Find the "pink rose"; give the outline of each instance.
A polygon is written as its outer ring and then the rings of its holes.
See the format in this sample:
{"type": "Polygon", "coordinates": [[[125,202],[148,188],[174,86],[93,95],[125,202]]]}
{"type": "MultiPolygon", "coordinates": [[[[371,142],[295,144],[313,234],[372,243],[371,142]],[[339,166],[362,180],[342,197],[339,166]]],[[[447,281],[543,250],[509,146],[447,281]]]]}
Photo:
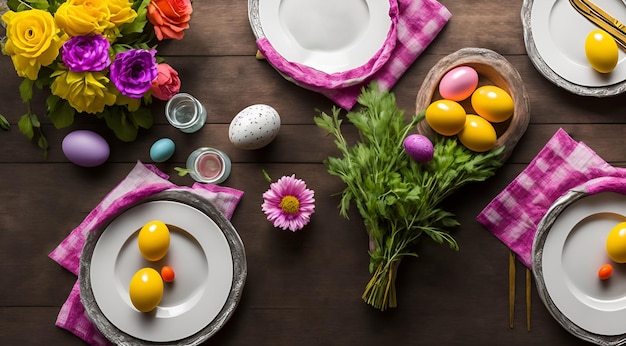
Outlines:
{"type": "Polygon", "coordinates": [[[147,8],[148,9],[147,18],[153,26],[158,40],[169,39],[174,39],[181,40],[184,35],[183,30],[190,28],[188,24],[192,10],[191,0],[151,0],[147,8]]]}
{"type": "Polygon", "coordinates": [[[157,71],[158,75],[156,79],[152,82],[151,90],[153,96],[161,100],[167,101],[180,91],[180,86],[181,82],[178,76],[178,72],[169,65],[165,63],[157,64],[157,71]]]}

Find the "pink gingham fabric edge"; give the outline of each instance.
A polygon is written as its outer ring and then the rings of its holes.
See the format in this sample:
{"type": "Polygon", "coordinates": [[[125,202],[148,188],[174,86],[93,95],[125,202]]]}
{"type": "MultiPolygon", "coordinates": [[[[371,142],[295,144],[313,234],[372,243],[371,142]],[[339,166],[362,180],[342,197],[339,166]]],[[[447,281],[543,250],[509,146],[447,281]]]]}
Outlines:
{"type": "Polygon", "coordinates": [[[266,37],[259,38],[256,43],[259,50],[268,62],[278,70],[295,82],[314,88],[331,89],[346,87],[361,82],[365,76],[371,75],[382,68],[392,55],[397,41],[396,27],[398,20],[398,5],[396,0],[389,0],[390,5],[389,14],[391,21],[391,25],[386,38],[381,48],[364,64],[356,68],[345,71],[333,73],[327,73],[307,66],[302,64],[286,60],[273,46],[266,37]]]}
{"type": "Polygon", "coordinates": [[[613,178],[626,177],[626,169],[613,167],[602,159],[591,149],[582,142],[576,142],[563,129],[559,129],[526,168],[499,194],[483,209],[476,219],[495,236],[516,253],[519,260],[528,268],[532,268],[532,246],[537,226],[554,201],[571,189],[591,180],[601,177],[613,178]],[[530,189],[537,188],[537,184],[542,187],[534,191],[544,190],[544,193],[531,193],[530,189]]]}

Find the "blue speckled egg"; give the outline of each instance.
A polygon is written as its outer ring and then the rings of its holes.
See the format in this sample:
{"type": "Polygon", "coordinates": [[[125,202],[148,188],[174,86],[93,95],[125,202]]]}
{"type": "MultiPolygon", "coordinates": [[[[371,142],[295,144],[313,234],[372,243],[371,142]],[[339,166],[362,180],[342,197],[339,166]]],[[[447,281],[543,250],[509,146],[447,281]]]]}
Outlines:
{"type": "Polygon", "coordinates": [[[153,161],[158,162],[162,162],[166,161],[171,158],[175,150],[175,144],[171,139],[167,138],[161,138],[152,145],[150,149],[150,156],[153,161]]]}
{"type": "Polygon", "coordinates": [[[405,150],[410,157],[419,162],[425,162],[429,161],[433,158],[434,152],[434,148],[432,142],[426,137],[422,135],[417,134],[413,134],[406,137],[403,143],[405,150]]]}
{"type": "Polygon", "coordinates": [[[253,150],[262,148],[274,140],[280,130],[281,120],[277,111],[270,106],[262,104],[256,104],[245,108],[236,115],[231,122],[229,128],[229,139],[234,146],[241,149],[253,150]]]}
{"type": "Polygon", "coordinates": [[[66,135],[62,142],[62,150],[67,159],[78,166],[87,167],[94,167],[103,164],[108,158],[110,154],[110,147],[104,138],[95,132],[87,130],[76,130],[66,135]]]}

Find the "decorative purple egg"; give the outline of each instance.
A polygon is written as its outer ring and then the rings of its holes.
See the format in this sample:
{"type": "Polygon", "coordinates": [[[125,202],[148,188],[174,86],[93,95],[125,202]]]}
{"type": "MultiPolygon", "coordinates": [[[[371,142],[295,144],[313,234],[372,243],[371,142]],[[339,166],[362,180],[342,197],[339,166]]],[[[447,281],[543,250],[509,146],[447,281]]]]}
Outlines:
{"type": "Polygon", "coordinates": [[[410,157],[419,162],[426,162],[430,161],[433,157],[434,153],[434,148],[432,142],[425,136],[417,134],[413,134],[406,137],[403,143],[405,150],[410,157]]]}
{"type": "Polygon", "coordinates": [[[66,135],[62,142],[62,150],[67,159],[78,166],[87,167],[94,167],[103,164],[108,158],[110,154],[110,147],[104,138],[95,132],[87,130],[76,130],[66,135]]]}

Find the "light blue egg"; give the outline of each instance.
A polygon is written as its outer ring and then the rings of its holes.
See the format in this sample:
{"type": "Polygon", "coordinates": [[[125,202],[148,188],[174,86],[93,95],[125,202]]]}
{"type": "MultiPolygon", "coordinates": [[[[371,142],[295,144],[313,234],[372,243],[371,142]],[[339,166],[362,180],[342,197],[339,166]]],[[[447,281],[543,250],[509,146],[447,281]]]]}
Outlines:
{"type": "Polygon", "coordinates": [[[150,149],[150,156],[153,161],[158,162],[163,162],[171,158],[175,150],[175,144],[171,139],[167,138],[161,138],[152,145],[150,149]]]}

